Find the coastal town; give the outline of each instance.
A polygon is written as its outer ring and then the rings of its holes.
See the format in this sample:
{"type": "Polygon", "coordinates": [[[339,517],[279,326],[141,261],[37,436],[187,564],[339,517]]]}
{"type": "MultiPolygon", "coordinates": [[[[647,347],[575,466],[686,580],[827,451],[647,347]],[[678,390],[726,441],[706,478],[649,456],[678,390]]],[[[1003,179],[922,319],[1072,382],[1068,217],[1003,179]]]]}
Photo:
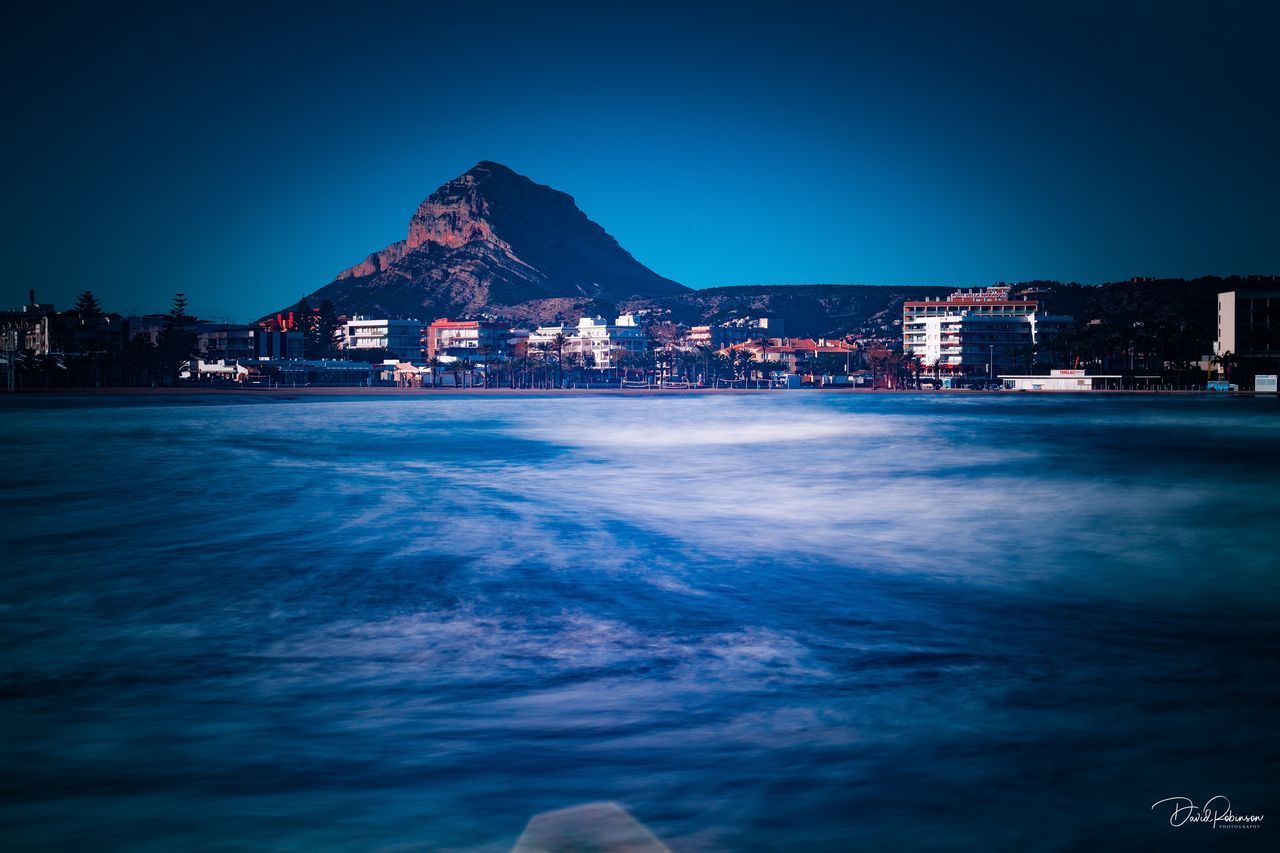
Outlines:
{"type": "Polygon", "coordinates": [[[1234,290],[1218,294],[1217,335],[1210,352],[1171,360],[1156,333],[1137,320],[1127,329],[1107,328],[1103,321],[1055,313],[1035,287],[1004,284],[902,300],[900,316],[840,337],[792,335],[785,316],[733,316],[695,326],[675,322],[668,311],[644,309],[520,326],[491,317],[431,318],[343,316],[328,301],[313,306],[306,301],[252,324],[216,322],[191,316],[181,293],[166,314],[124,315],[105,311],[94,294],[85,290],[71,309],[59,311],[30,292],[27,304],[0,314],[0,365],[7,389],[134,387],[279,388],[347,386],[436,389],[502,388],[521,389],[731,389],[813,388],[883,390],[1153,391],[1275,392],[1280,357],[1280,290],[1234,290]]]}

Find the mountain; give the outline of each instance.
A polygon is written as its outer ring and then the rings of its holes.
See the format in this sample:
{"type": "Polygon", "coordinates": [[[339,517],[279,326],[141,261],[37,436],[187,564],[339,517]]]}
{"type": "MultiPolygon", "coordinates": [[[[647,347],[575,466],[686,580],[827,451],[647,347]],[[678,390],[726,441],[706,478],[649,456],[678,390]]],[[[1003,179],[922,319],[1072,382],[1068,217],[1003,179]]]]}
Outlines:
{"type": "MultiPolygon", "coordinates": [[[[647,269],[579,209],[569,195],[533,181],[500,164],[484,160],[431,194],[410,218],[406,238],[372,254],[308,297],[312,305],[328,298],[340,313],[429,319],[483,315],[524,325],[576,318],[587,313],[611,314],[618,310],[648,310],[652,317],[690,325],[747,316],[784,317],[790,335],[831,337],[851,333],[892,337],[898,333],[904,300],[945,295],[955,288],[831,284],[735,286],[692,290],[647,269]]],[[[1215,333],[1217,292],[1243,287],[1274,286],[1276,276],[1139,280],[1093,285],[1035,281],[1015,285],[1015,291],[1042,300],[1049,311],[1074,316],[1077,322],[1122,329],[1135,326],[1179,330],[1204,345],[1215,333]]]]}
{"type": "Polygon", "coordinates": [[[407,236],[338,274],[335,280],[308,297],[312,305],[327,298],[341,313],[426,319],[486,314],[514,321],[541,321],[612,305],[633,297],[656,297],[686,293],[688,289],[647,269],[577,207],[571,196],[533,181],[500,164],[484,160],[459,177],[442,185],[419,206],[409,223],[407,236]]]}

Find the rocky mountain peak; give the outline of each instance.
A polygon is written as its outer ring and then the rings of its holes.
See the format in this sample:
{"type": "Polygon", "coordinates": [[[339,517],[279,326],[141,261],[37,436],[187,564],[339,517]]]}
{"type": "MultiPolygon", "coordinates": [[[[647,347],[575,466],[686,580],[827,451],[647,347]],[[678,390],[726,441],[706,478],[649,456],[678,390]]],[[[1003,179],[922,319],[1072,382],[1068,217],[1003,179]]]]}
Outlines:
{"type": "Polygon", "coordinates": [[[655,296],[687,292],[687,288],[650,271],[629,254],[602,227],[589,219],[568,194],[535,182],[500,163],[485,160],[436,189],[417,208],[410,220],[406,237],[366,257],[364,261],[338,274],[334,282],[316,294],[349,312],[426,316],[447,313],[506,313],[500,307],[542,300],[592,300],[617,301],[633,296],[655,296]]]}

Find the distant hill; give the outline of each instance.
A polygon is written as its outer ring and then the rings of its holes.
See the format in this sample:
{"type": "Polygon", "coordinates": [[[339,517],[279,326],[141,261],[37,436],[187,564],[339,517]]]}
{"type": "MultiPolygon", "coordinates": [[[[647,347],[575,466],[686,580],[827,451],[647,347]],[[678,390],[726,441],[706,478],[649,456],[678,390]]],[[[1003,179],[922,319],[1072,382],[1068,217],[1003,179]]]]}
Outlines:
{"type": "Polygon", "coordinates": [[[875,333],[890,329],[893,319],[901,319],[902,302],[927,296],[944,296],[955,289],[947,287],[912,287],[868,285],[812,284],[808,285],[761,285],[716,287],[666,297],[628,300],[623,307],[628,310],[651,309],[668,310],[673,321],[687,324],[714,323],[745,316],[774,316],[784,318],[789,336],[838,336],[851,333],[875,333]]]}
{"type": "MultiPolygon", "coordinates": [[[[785,318],[788,333],[798,336],[837,336],[849,333],[896,334],[904,300],[945,296],[957,288],[819,284],[718,287],[662,297],[628,300],[626,309],[668,309],[672,320],[683,323],[718,322],[735,316],[768,315],[785,318]]],[[[1155,334],[1175,331],[1192,339],[1206,353],[1216,335],[1217,293],[1239,289],[1275,288],[1280,282],[1278,276],[1210,277],[1191,279],[1144,279],[1093,285],[1034,280],[1013,285],[1013,292],[1041,301],[1047,312],[1072,316],[1079,326],[1095,321],[1117,330],[1132,329],[1137,322],[1155,334]]]]}
{"type": "Polygon", "coordinates": [[[420,318],[487,314],[515,321],[543,321],[565,313],[583,313],[599,303],[610,304],[633,297],[652,297],[685,293],[688,289],[647,269],[579,209],[569,195],[533,181],[500,164],[484,160],[459,177],[439,187],[418,208],[409,223],[407,236],[366,257],[310,296],[311,304],[328,299],[342,313],[420,318]]]}
{"type": "Polygon", "coordinates": [[[1216,333],[1217,294],[1223,291],[1268,285],[1238,277],[1223,278],[1210,276],[1193,279],[1141,279],[1095,285],[1041,281],[1020,283],[1015,290],[1042,299],[1052,312],[1073,316],[1079,324],[1099,320],[1116,327],[1130,327],[1137,321],[1150,325],[1182,324],[1211,340],[1216,333]]]}

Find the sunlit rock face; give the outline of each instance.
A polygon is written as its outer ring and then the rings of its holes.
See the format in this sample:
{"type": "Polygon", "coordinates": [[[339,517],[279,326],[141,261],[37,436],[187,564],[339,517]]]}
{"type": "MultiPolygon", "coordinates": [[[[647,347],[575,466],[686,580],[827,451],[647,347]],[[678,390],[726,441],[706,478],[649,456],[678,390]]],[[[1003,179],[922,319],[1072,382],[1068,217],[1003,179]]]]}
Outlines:
{"type": "Polygon", "coordinates": [[[594,302],[616,303],[635,297],[658,297],[688,292],[686,288],[647,269],[577,207],[571,196],[533,181],[500,164],[484,161],[437,189],[417,209],[410,221],[406,238],[366,257],[362,262],[338,274],[334,281],[313,295],[313,300],[330,299],[341,312],[428,318],[486,313],[515,320],[543,320],[582,309],[594,302]]]}

